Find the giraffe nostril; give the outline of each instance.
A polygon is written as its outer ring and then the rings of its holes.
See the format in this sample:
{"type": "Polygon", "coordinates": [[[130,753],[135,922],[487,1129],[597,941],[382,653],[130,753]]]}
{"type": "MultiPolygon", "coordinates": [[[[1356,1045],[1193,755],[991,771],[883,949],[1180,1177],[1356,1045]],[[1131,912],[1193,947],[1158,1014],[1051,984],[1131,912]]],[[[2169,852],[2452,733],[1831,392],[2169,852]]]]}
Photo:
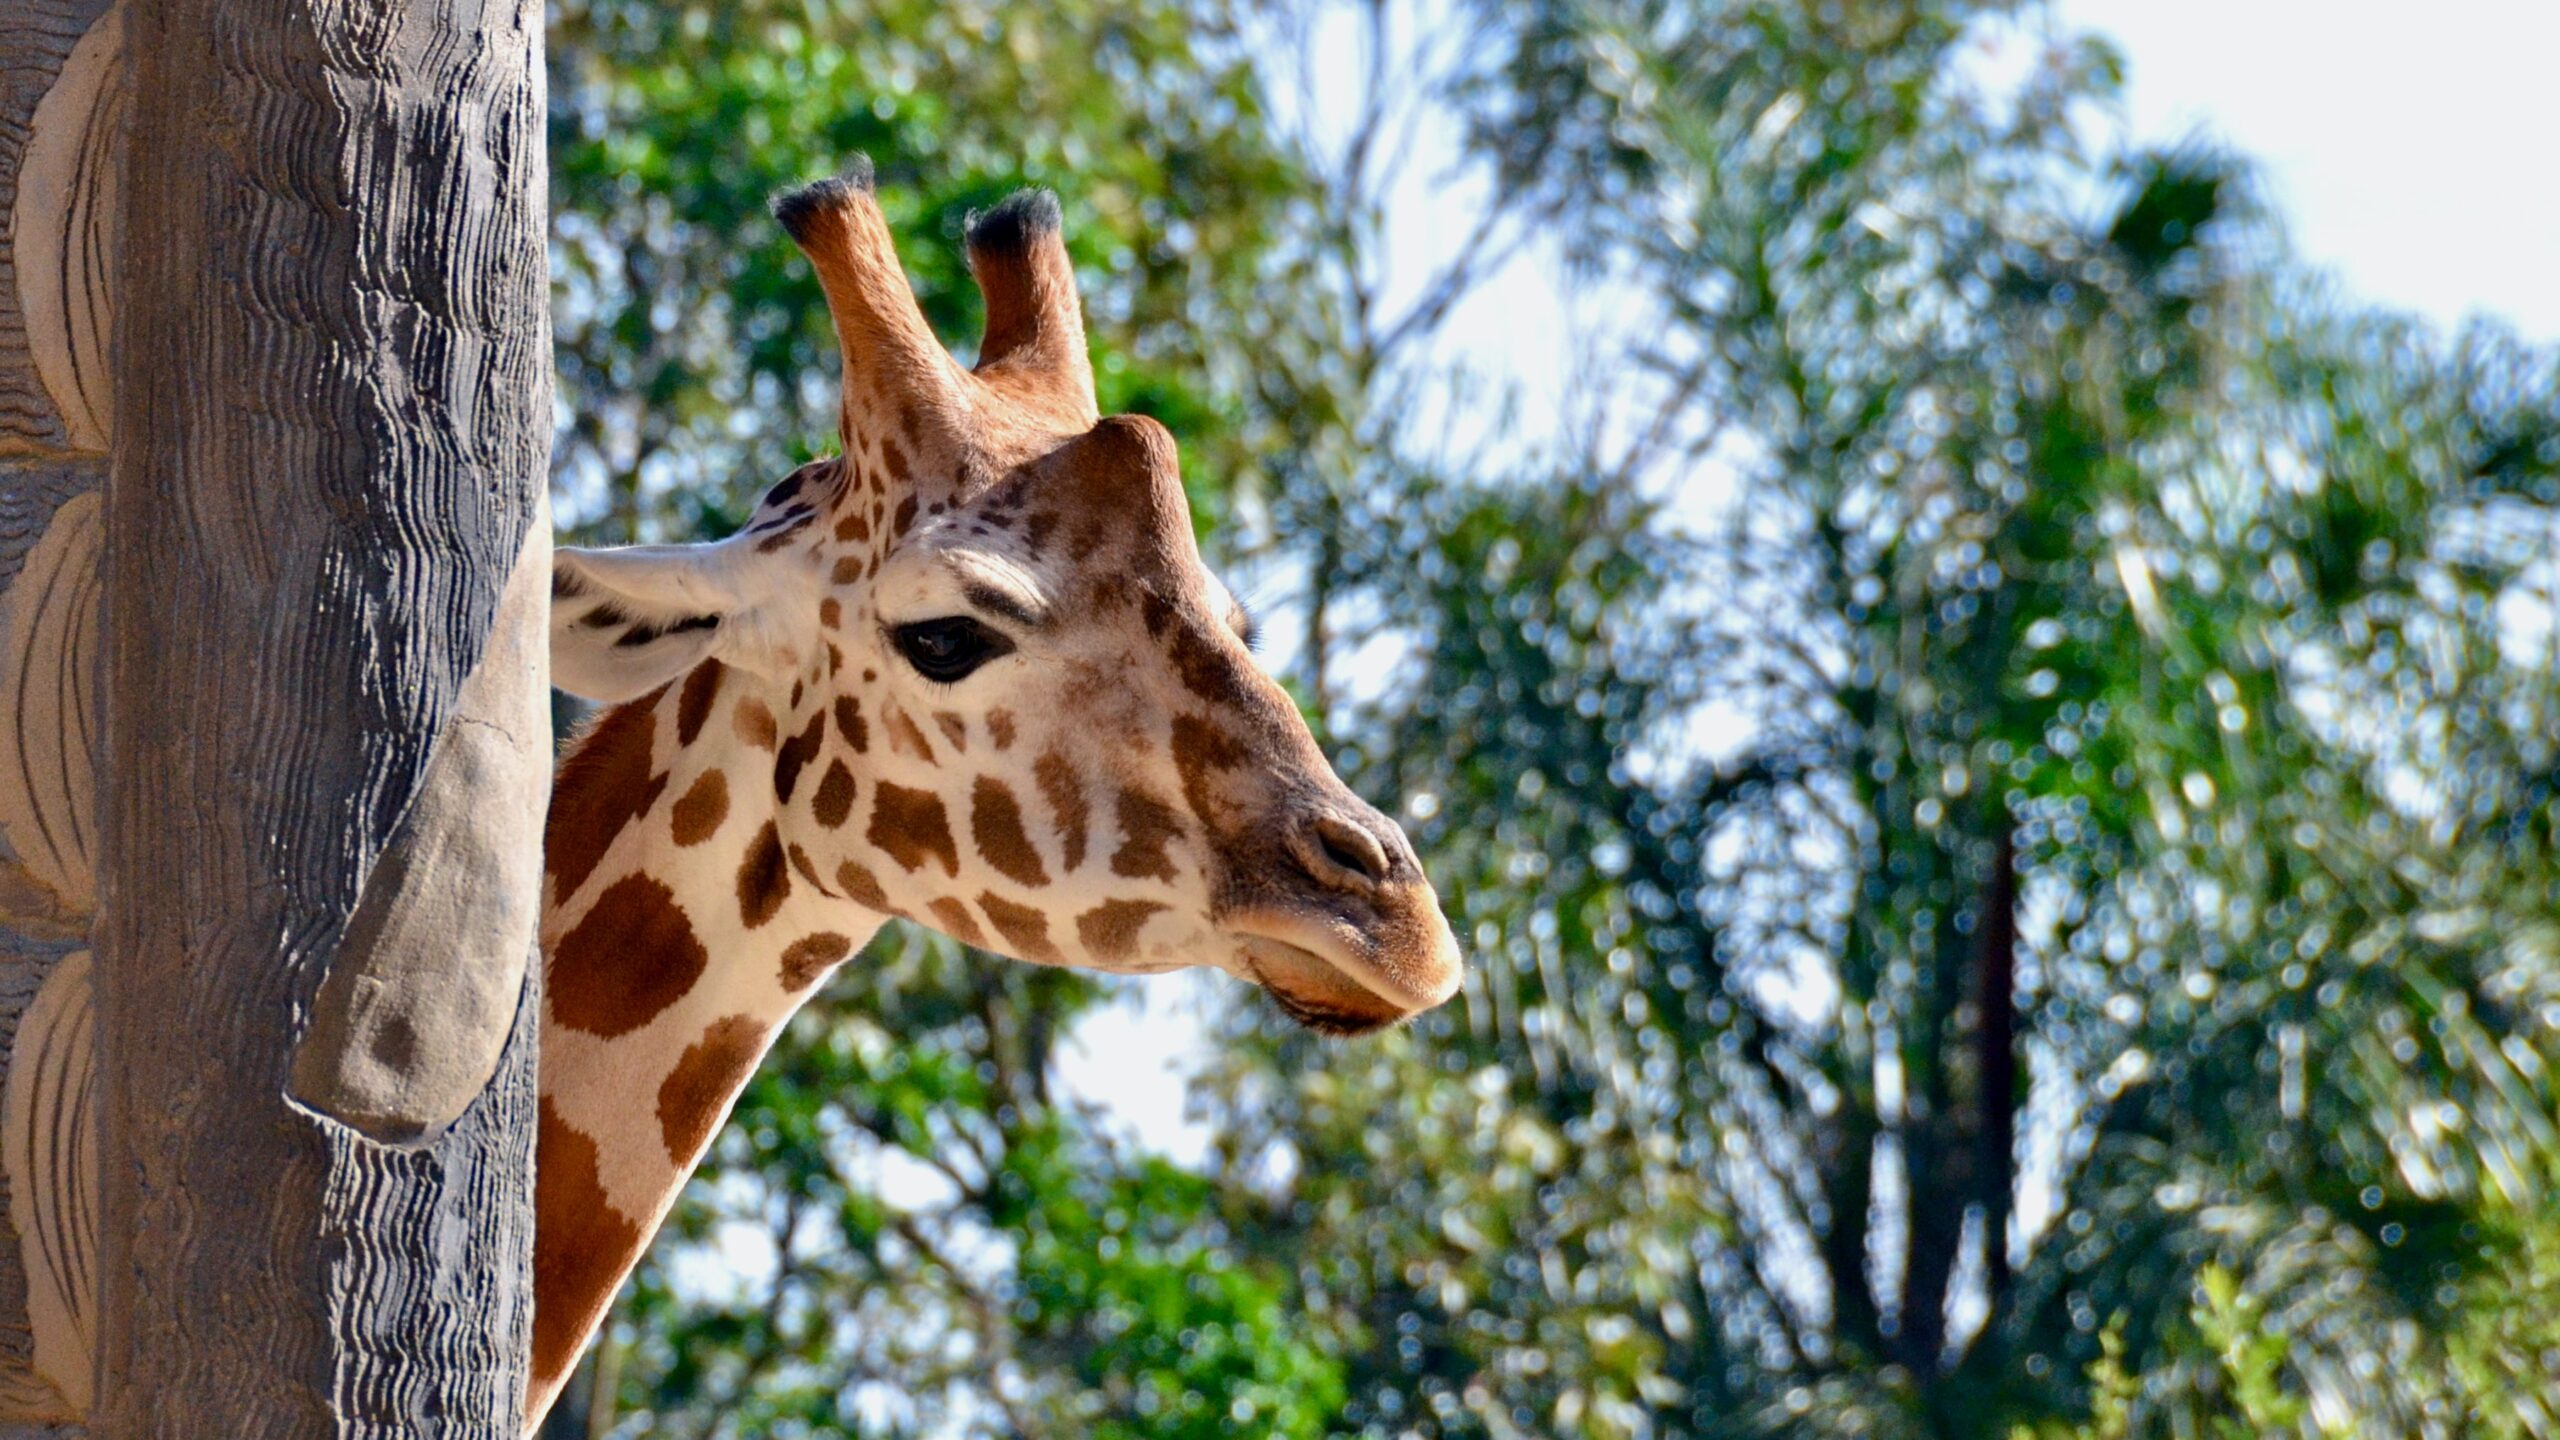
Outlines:
{"type": "Polygon", "coordinates": [[[1391,875],[1391,861],[1384,844],[1367,828],[1339,815],[1321,812],[1302,824],[1295,838],[1301,860],[1318,879],[1341,888],[1372,888],[1385,884],[1391,875]]]}

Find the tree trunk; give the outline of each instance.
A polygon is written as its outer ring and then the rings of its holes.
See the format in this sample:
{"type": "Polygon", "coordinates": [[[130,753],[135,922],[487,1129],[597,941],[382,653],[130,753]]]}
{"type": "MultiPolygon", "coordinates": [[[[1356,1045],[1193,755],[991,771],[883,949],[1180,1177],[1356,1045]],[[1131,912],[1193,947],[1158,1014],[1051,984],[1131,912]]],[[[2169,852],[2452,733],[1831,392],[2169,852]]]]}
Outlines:
{"type": "Polygon", "coordinates": [[[549,757],[543,638],[548,536],[543,510],[549,413],[540,6],[528,0],[254,6],[223,0],[124,0],[133,117],[125,163],[105,542],[97,990],[103,1143],[96,1435],[512,1435],[519,1428],[529,1331],[538,843],[549,757]]]}

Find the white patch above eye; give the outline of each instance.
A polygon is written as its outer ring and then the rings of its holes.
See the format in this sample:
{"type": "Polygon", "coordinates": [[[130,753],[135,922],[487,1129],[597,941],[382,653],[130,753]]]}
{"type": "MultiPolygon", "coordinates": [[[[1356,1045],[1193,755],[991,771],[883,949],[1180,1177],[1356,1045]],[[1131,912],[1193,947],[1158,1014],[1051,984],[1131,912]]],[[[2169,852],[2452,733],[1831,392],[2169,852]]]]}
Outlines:
{"type": "Polygon", "coordinates": [[[710,544],[589,549],[572,547],[555,550],[551,627],[552,675],[558,689],[607,703],[637,697],[713,658],[777,682],[797,670],[809,634],[805,619],[816,590],[815,576],[805,562],[755,550],[755,537],[740,536],[710,544]],[[796,630],[787,623],[796,615],[803,621],[796,630]]]}
{"type": "Polygon", "coordinates": [[[918,548],[895,556],[881,574],[876,592],[882,621],[892,626],[962,614],[978,614],[1015,635],[1041,626],[1050,612],[1046,588],[1034,572],[1006,555],[981,548],[918,548]]]}

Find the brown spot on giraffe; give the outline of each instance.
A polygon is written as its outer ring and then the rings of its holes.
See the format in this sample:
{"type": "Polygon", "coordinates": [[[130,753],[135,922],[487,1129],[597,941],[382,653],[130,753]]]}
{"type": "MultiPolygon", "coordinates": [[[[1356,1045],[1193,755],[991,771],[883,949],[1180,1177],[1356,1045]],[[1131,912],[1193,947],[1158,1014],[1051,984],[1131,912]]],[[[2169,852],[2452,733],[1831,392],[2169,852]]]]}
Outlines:
{"type": "Polygon", "coordinates": [[[841,898],[823,883],[811,858],[801,846],[795,843],[786,844],[785,852],[793,869],[814,889],[832,898],[841,898]]]}
{"type": "Polygon", "coordinates": [[[943,804],[936,794],[879,781],[874,787],[872,811],[864,838],[910,873],[919,870],[928,859],[939,859],[946,875],[957,877],[958,853],[943,804]]]}
{"type": "Polygon", "coordinates": [[[868,739],[868,727],[861,714],[859,702],[853,695],[838,696],[833,705],[834,722],[846,745],[857,755],[867,753],[868,739]]]}
{"type": "Polygon", "coordinates": [[[997,708],[989,711],[985,718],[991,743],[998,752],[1008,751],[1014,742],[1016,733],[1014,715],[1007,709],[997,708]]]}
{"type": "Polygon", "coordinates": [[[967,722],[959,715],[944,711],[936,711],[933,717],[937,726],[957,753],[965,754],[967,749],[967,722]]]}
{"type": "Polygon", "coordinates": [[[713,708],[725,675],[725,667],[716,659],[698,665],[686,676],[679,697],[677,716],[677,740],[680,747],[694,744],[713,708]]]}
{"type": "Polygon", "coordinates": [[[1177,676],[1186,689],[1213,706],[1230,707],[1243,703],[1249,692],[1244,673],[1228,652],[1190,623],[1176,623],[1166,647],[1177,676]]]}
{"type": "Polygon", "coordinates": [[[680,1056],[658,1089],[656,1111],[667,1156],[677,1166],[688,1166],[703,1149],[728,1110],[732,1097],[755,1067],[764,1050],[764,1029],[752,1015],[736,1014],[715,1021],[680,1056]]]}
{"type": "Polygon", "coordinates": [[[901,913],[891,904],[881,883],[872,871],[857,862],[848,860],[839,864],[836,874],[837,886],[855,903],[878,913],[893,914],[901,913]]]}
{"type": "Polygon", "coordinates": [[[757,928],[770,921],[789,895],[791,882],[775,824],[768,820],[751,842],[738,871],[736,888],[742,923],[749,929],[757,928]]]}
{"type": "Polygon", "coordinates": [[[808,987],[851,954],[853,945],[849,936],[833,931],[817,931],[795,942],[784,950],[780,963],[780,982],[786,991],[795,992],[808,987]]]}
{"type": "Polygon", "coordinates": [[[638,1222],[615,1209],[602,1190],[597,1143],[561,1120],[548,1095],[539,1100],[536,1160],[541,1178],[535,1194],[536,1222],[533,1268],[535,1301],[531,1360],[537,1385],[563,1378],[647,1240],[638,1222]]]}
{"type": "Polygon", "coordinates": [[[1134,954],[1137,935],[1150,917],[1170,907],[1151,901],[1111,900],[1079,915],[1076,922],[1078,938],[1086,950],[1098,958],[1110,961],[1125,961],[1134,954]]]}
{"type": "Polygon", "coordinates": [[[841,602],[832,596],[822,601],[820,608],[820,621],[822,626],[831,630],[841,628],[842,614],[841,602]]]}
{"type": "Polygon", "coordinates": [[[1002,875],[1030,889],[1045,886],[1050,882],[1042,860],[1024,826],[1021,810],[1011,790],[1000,781],[983,775],[973,783],[970,826],[979,853],[1002,875]]]}
{"type": "Polygon", "coordinates": [[[724,771],[715,768],[704,771],[671,808],[671,834],[676,845],[688,847],[700,844],[713,837],[727,816],[729,800],[724,771]]]}
{"type": "Polygon", "coordinates": [[[752,747],[769,751],[777,747],[777,726],[772,712],[759,700],[748,698],[741,701],[733,715],[733,726],[739,739],[752,747]]]}
{"type": "Polygon", "coordinates": [[[691,990],[706,969],[707,955],[688,917],[665,882],[644,874],[627,875],[604,890],[586,915],[551,947],[546,972],[546,999],[553,1021],[568,1028],[609,1039],[640,1029],[691,990]]]}
{"type": "Polygon", "coordinates": [[[988,920],[1014,954],[1025,960],[1044,963],[1058,963],[1061,958],[1048,936],[1046,916],[1038,910],[1011,902],[991,893],[982,893],[977,899],[988,920]]]}
{"type": "Polygon", "coordinates": [[[935,753],[923,735],[901,707],[891,703],[884,711],[884,724],[888,731],[891,753],[896,754],[909,754],[929,765],[938,763],[935,753]]]}
{"type": "Polygon", "coordinates": [[[985,936],[964,902],[953,898],[941,897],[928,902],[927,909],[936,927],[963,944],[984,949],[987,944],[985,936]]]}
{"type": "Polygon", "coordinates": [[[780,803],[789,804],[801,772],[819,753],[823,743],[827,717],[824,711],[812,712],[802,732],[779,745],[773,773],[775,793],[780,803]]]}
{"type": "Polygon", "coordinates": [[[862,579],[868,567],[862,557],[848,556],[836,561],[831,569],[830,582],[837,585],[846,585],[854,583],[862,579]]]}
{"type": "Polygon", "coordinates": [[[557,773],[545,834],[546,868],[553,878],[555,898],[564,902],[584,884],[621,832],[653,806],[668,780],[664,773],[653,774],[654,706],[664,693],[664,689],[603,713],[557,773]]]}
{"type": "Polygon", "coordinates": [[[849,543],[864,543],[870,538],[870,528],[866,518],[858,512],[849,512],[838,522],[834,533],[837,540],[849,543]]]}
{"type": "Polygon", "coordinates": [[[1183,787],[1184,802],[1214,832],[1225,830],[1226,806],[1219,803],[1221,798],[1211,787],[1216,776],[1243,766],[1248,756],[1244,746],[1225,730],[1195,714],[1176,715],[1172,728],[1172,756],[1183,787]]]}
{"type": "Polygon", "coordinates": [[[1153,878],[1172,884],[1179,873],[1169,854],[1168,843],[1183,833],[1181,818],[1170,806],[1137,790],[1122,790],[1117,799],[1117,817],[1124,838],[1111,859],[1111,872],[1128,878],[1153,878]]]}
{"type": "Polygon", "coordinates": [[[1087,846],[1089,813],[1082,783],[1072,764],[1054,750],[1044,752],[1035,764],[1034,779],[1055,819],[1062,843],[1062,865],[1071,874],[1082,866],[1087,846]]]}
{"type": "Polygon", "coordinates": [[[811,810],[813,818],[823,827],[831,829],[840,828],[848,819],[857,788],[851,772],[840,758],[831,761],[813,796],[811,810]]]}

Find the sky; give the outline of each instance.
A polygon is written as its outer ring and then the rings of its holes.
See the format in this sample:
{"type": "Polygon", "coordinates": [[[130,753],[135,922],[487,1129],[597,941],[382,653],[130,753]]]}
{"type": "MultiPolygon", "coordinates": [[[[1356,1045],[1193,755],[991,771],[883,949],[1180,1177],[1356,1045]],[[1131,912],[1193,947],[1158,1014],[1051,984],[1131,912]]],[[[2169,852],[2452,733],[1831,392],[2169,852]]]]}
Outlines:
{"type": "MultiPolygon", "coordinates": [[[[2476,314],[2502,317],[2530,340],[2560,342],[2560,164],[2560,88],[2547,77],[2560,48],[2560,0],[2437,0],[2423,7],[2369,0],[2055,0],[2053,24],[2112,36],[2127,62],[2124,133],[2139,144],[2209,137],[2258,162],[2261,182],[2301,253],[2361,302],[2420,315],[2448,332],[2476,314]]],[[[1198,975],[1135,981],[1124,1002],[1082,1021],[1058,1062],[1062,1090],[1098,1103],[1125,1136],[1187,1164],[1205,1157],[1210,1135],[1184,1116],[1184,1079],[1202,1060],[1201,1006],[1231,979],[1198,975]]],[[[1585,327],[1545,269],[1551,258],[1528,251],[1450,317],[1441,345],[1514,393],[1524,429],[1552,428],[1578,372],[1572,336],[1585,327]]],[[[1448,135],[1424,130],[1415,141],[1421,150],[1387,224],[1389,295],[1431,270],[1449,236],[1429,184],[1447,162],[1448,135]]],[[[1348,64],[1320,66],[1314,105],[1330,104],[1321,75],[1358,73],[1348,64]]]]}
{"type": "Polygon", "coordinates": [[[2560,46],[2560,4],[2545,0],[2192,0],[2058,0],[2059,22],[2114,37],[2128,61],[2130,126],[2137,137],[2172,140],[2201,130],[2254,158],[2300,252],[2370,303],[2417,312],[2449,328],[2475,312],[2504,316],[2530,340],[2560,341],[2560,163],[2560,88],[2550,77],[2560,46]]]}

